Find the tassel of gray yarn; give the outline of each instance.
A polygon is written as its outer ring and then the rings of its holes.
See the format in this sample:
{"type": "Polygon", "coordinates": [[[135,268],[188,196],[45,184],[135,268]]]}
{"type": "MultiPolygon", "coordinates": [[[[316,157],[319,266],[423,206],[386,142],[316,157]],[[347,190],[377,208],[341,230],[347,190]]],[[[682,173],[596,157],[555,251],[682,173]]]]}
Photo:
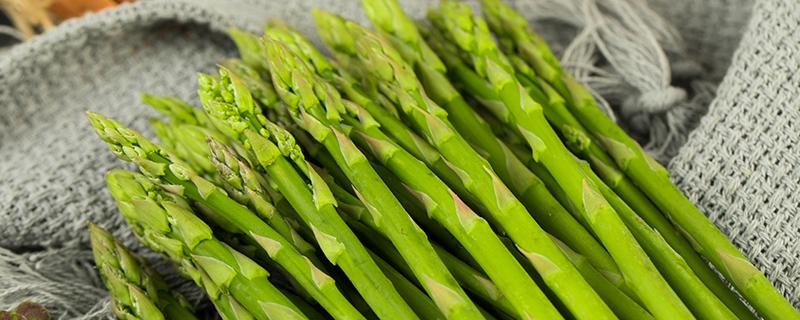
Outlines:
{"type": "MultiPolygon", "coordinates": [[[[541,0],[537,1],[521,1],[515,5],[531,20],[555,21],[575,27],[579,31],[561,53],[562,65],[579,80],[587,84],[597,99],[599,106],[615,121],[621,117],[621,124],[645,142],[645,147],[659,161],[666,162],[673,156],[696,124],[692,117],[702,113],[714,92],[705,85],[692,83],[692,90],[696,96],[687,101],[687,90],[671,85],[673,72],[683,79],[696,78],[702,71],[697,63],[687,57],[683,41],[676,29],[652,10],[644,0],[541,0]]],[[[557,31],[559,36],[549,36],[550,29],[546,27],[544,36],[551,42],[555,39],[564,39],[562,30],[557,31]]],[[[556,44],[553,49],[560,52],[560,47],[556,44]]]]}

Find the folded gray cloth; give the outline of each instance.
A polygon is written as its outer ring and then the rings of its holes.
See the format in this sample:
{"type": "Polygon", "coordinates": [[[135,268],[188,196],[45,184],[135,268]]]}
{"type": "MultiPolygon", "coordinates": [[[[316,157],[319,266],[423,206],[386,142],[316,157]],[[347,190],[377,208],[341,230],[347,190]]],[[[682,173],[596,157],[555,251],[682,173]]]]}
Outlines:
{"type": "MultiPolygon", "coordinates": [[[[93,271],[85,225],[90,219],[109,229],[127,244],[138,248],[104,188],[103,173],[113,167],[124,166],[95,135],[84,118],[84,110],[100,112],[146,132],[147,117],[155,115],[138,101],[139,92],[174,95],[197,104],[195,72],[212,70],[219,59],[235,54],[235,49],[222,31],[231,24],[256,32],[268,17],[282,18],[315,40],[309,9],[317,6],[366,23],[357,0],[292,1],[224,0],[185,1],[145,0],[67,22],[43,35],[0,54],[0,248],[0,287],[0,309],[9,308],[25,298],[42,302],[60,318],[108,318],[106,294],[93,271]]],[[[800,177],[798,171],[800,127],[800,55],[800,5],[792,0],[762,0],[753,7],[749,0],[626,0],[640,15],[659,13],[664,19],[641,19],[665,53],[669,64],[659,70],[667,76],[660,86],[674,86],[688,93],[688,98],[676,99],[655,111],[635,102],[620,110],[619,96],[646,95],[646,88],[631,80],[637,71],[604,69],[621,85],[610,89],[586,79],[609,102],[621,123],[634,132],[664,161],[669,161],[674,180],[795,305],[800,307],[800,216],[798,212],[800,177]]],[[[580,49],[595,42],[570,42],[592,20],[564,18],[555,13],[579,13],[593,5],[612,7],[622,0],[516,0],[522,13],[535,19],[547,39],[576,62],[581,61],[580,49]],[[551,11],[532,10],[538,6],[563,9],[551,11]],[[554,17],[565,21],[556,25],[547,20],[554,17]],[[565,28],[563,22],[579,29],[565,28]]],[[[414,17],[423,17],[428,1],[400,1],[414,17]]],[[[642,66],[653,66],[658,57],[645,55],[642,66]]]]}

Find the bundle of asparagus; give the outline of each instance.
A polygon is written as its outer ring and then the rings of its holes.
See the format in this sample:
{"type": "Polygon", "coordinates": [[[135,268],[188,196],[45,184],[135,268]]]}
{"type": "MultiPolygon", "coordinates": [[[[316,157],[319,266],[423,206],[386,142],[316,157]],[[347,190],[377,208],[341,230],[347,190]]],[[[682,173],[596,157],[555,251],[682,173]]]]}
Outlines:
{"type": "MultiPolygon", "coordinates": [[[[240,52],[240,58],[221,61],[218,74],[198,74],[201,109],[174,98],[145,95],[142,99],[169,119],[151,121],[160,145],[102,115],[88,113],[93,128],[119,158],[137,164],[142,174],[118,169],[107,173],[108,186],[121,212],[144,245],[171,258],[183,273],[204,289],[223,319],[510,319],[756,319],[800,319],[800,315],[753,265],[671,184],[666,171],[599,109],[589,91],[563,70],[545,43],[511,7],[497,0],[482,0],[484,17],[475,16],[466,4],[446,0],[429,12],[428,21],[413,22],[394,0],[362,0],[374,31],[328,12],[313,11],[319,34],[333,56],[330,60],[302,35],[280,21],[269,22],[261,36],[234,29],[229,31],[240,52]]],[[[194,318],[184,300],[169,292],[156,274],[99,228],[90,226],[97,262],[120,318],[194,318]]]]}

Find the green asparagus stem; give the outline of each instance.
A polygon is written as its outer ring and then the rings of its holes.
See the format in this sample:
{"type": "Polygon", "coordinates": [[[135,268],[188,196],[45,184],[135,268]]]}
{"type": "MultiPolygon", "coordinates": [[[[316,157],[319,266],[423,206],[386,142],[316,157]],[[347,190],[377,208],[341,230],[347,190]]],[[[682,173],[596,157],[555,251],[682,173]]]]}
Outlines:
{"type": "Polygon", "coordinates": [[[200,95],[207,112],[222,123],[235,134],[232,138],[239,141],[251,152],[255,154],[258,164],[275,184],[278,191],[285,197],[301,218],[313,231],[315,239],[328,260],[341,268],[378,316],[386,318],[397,317],[414,319],[416,316],[369,256],[365,248],[341,219],[335,209],[336,202],[327,186],[310,164],[304,160],[302,152],[288,132],[267,120],[263,115],[259,106],[255,105],[246,87],[223,68],[219,80],[202,74],[200,78],[200,95]],[[304,179],[295,168],[301,169],[311,182],[311,191],[304,179]],[[287,157],[296,163],[297,167],[293,166],[287,157]]]}
{"type": "MultiPolygon", "coordinates": [[[[121,213],[141,240],[149,247],[168,256],[178,264],[183,272],[204,288],[225,318],[236,319],[244,318],[271,319],[307,319],[278,289],[271,285],[267,278],[268,272],[253,261],[214,238],[210,227],[192,213],[187,202],[177,195],[169,194],[142,175],[118,169],[109,172],[106,177],[109,190],[116,201],[121,213]],[[243,313],[249,316],[239,316],[243,313]]],[[[93,116],[95,124],[103,119],[93,116]]]]}
{"type": "MultiPolygon", "coordinates": [[[[371,150],[372,154],[402,180],[410,191],[420,199],[428,216],[437,221],[449,231],[487,273],[503,295],[518,306],[513,314],[526,315],[536,314],[541,305],[549,303],[533,281],[505,247],[485,220],[476,215],[455,193],[420,161],[390,141],[375,127],[374,130],[359,131],[355,141],[364,148],[371,150]]],[[[458,273],[457,269],[450,268],[451,272],[458,273]]],[[[440,258],[445,259],[440,253],[440,258]]]]}
{"type": "MultiPolygon", "coordinates": [[[[729,319],[736,316],[713,294],[697,276],[682,257],[666,242],[661,233],[657,233],[638,216],[633,210],[598,177],[588,168],[586,171],[599,187],[603,195],[620,216],[659,269],[677,293],[697,317],[705,319],[729,319]]],[[[564,105],[564,100],[551,88],[545,83],[540,83],[544,89],[543,93],[550,101],[542,101],[545,106],[544,113],[548,120],[561,130],[562,134],[565,138],[567,146],[590,159],[599,165],[598,171],[608,180],[612,183],[625,183],[624,175],[615,168],[616,166],[594,142],[582,126],[569,114],[564,105]]],[[[525,77],[531,70],[525,70],[525,65],[516,69],[521,73],[520,78],[525,77]]],[[[528,90],[535,88],[534,80],[528,80],[532,82],[521,81],[528,90]]],[[[495,111],[502,110],[498,107],[495,111]]],[[[671,231],[671,227],[666,231],[671,231]]]]}
{"type": "MultiPolygon", "coordinates": [[[[545,281],[564,300],[568,297],[582,296],[581,303],[566,302],[579,317],[615,317],[612,313],[536,223],[521,203],[499,179],[486,162],[447,122],[446,113],[426,96],[414,73],[391,46],[378,36],[355,24],[348,23],[347,27],[355,39],[354,53],[360,58],[368,76],[386,96],[395,103],[419,134],[424,136],[442,155],[461,179],[460,183],[487,209],[487,217],[511,235],[519,249],[535,260],[539,271],[545,281]]],[[[512,300],[523,318],[535,314],[551,316],[557,314],[556,308],[541,310],[542,304],[531,299],[524,302],[512,300]],[[529,308],[540,308],[536,312],[529,308]]],[[[542,292],[536,292],[535,300],[547,301],[542,292]]],[[[404,181],[416,177],[412,175],[401,176],[404,181]]],[[[493,279],[499,285],[506,285],[503,281],[493,279]]],[[[503,246],[498,240],[496,246],[503,246]]],[[[427,184],[418,183],[421,187],[427,184]]],[[[525,273],[520,267],[519,272],[525,273]]],[[[393,169],[398,172],[403,169],[393,169]]]]}
{"type": "Polygon", "coordinates": [[[541,105],[532,100],[516,78],[513,69],[494,43],[484,20],[473,16],[470,8],[464,4],[446,1],[437,10],[429,12],[429,17],[440,30],[461,49],[464,55],[469,56],[471,65],[480,76],[491,83],[509,112],[503,120],[521,131],[532,149],[533,158],[544,165],[578,208],[595,233],[614,259],[624,276],[628,285],[633,289],[649,311],[657,318],[673,318],[688,319],[694,317],[659,273],[644,251],[612,207],[597,190],[597,186],[583,173],[575,160],[546,121],[541,105]]]}
{"type": "Polygon", "coordinates": [[[187,301],[180,295],[171,291],[161,277],[140,257],[133,254],[107,231],[93,223],[89,223],[89,231],[93,254],[101,276],[110,292],[113,306],[112,310],[117,317],[124,319],[196,319],[187,301]]]}
{"type": "MultiPolygon", "coordinates": [[[[539,178],[526,168],[525,164],[514,156],[504,142],[493,135],[490,126],[477,115],[447,78],[445,66],[439,58],[422,39],[415,26],[394,0],[362,0],[367,15],[409,64],[413,65],[415,71],[431,99],[447,111],[447,118],[453,126],[490,164],[499,177],[528,209],[538,223],[549,232],[555,234],[583,252],[587,252],[587,256],[594,264],[619,285],[623,283],[618,269],[611,258],[598,242],[572,217],[558,203],[539,178]]],[[[337,45],[340,50],[348,49],[345,45],[337,45]]],[[[387,127],[382,120],[378,119],[382,126],[387,127]]],[[[434,170],[437,174],[442,175],[439,170],[434,170]]],[[[451,180],[443,179],[452,185],[451,180]]]]}
{"type": "Polygon", "coordinates": [[[635,301],[615,286],[588,262],[586,258],[573,250],[556,238],[552,237],[553,240],[565,254],[580,271],[582,275],[603,298],[621,319],[633,320],[654,319],[651,315],[635,301]]]}
{"type": "Polygon", "coordinates": [[[519,55],[514,66],[518,73],[525,74],[531,79],[531,83],[523,84],[529,91],[541,89],[547,101],[539,101],[544,107],[544,115],[562,134],[568,147],[582,158],[588,161],[602,179],[651,226],[662,235],[669,245],[682,257],[700,279],[740,318],[755,319],[752,313],[726,285],[691,246],[688,240],[681,235],[655,206],[617,166],[592,135],[567,109],[567,101],[550,83],[556,85],[563,93],[567,87],[561,80],[560,76],[563,72],[557,61],[542,58],[552,56],[546,44],[534,33],[527,28],[527,21],[510,7],[498,0],[484,0],[485,14],[490,29],[500,38],[501,47],[508,54],[519,55]],[[547,76],[547,80],[539,75],[534,69],[547,76]],[[548,60],[545,65],[542,60],[548,60]]]}
{"type": "Polygon", "coordinates": [[[482,315],[460,287],[436,254],[423,231],[412,221],[405,210],[371,167],[366,158],[348,138],[339,122],[346,103],[340,98],[338,91],[329,84],[315,76],[303,60],[297,57],[284,45],[272,38],[267,38],[266,45],[274,84],[297,124],[312,135],[315,139],[323,144],[347,176],[356,192],[369,210],[375,224],[395,244],[405,260],[412,261],[415,275],[443,313],[449,318],[482,319],[482,315]]]}
{"type": "Polygon", "coordinates": [[[363,318],[342,295],[336,286],[333,279],[315,266],[309,259],[298,252],[291,242],[283,237],[255,214],[231,198],[219,187],[199,176],[188,168],[172,161],[172,157],[140,134],[123,126],[118,122],[93,113],[88,113],[88,117],[96,132],[110,147],[115,154],[122,159],[136,163],[142,172],[155,181],[210,209],[202,211],[208,218],[216,222],[227,231],[243,235],[249,238],[268,254],[269,258],[280,265],[313,297],[332,314],[343,319],[358,319],[363,318]]]}
{"type": "Polygon", "coordinates": [[[658,233],[649,226],[618,196],[593,173],[586,163],[583,170],[595,183],[600,191],[620,216],[667,280],[695,315],[702,319],[732,319],[736,317],[700,280],[680,255],[675,252],[658,233]]]}
{"type": "MultiPolygon", "coordinates": [[[[457,279],[464,288],[490,305],[501,311],[512,315],[516,315],[516,311],[514,307],[508,300],[488,278],[462,261],[450,255],[443,257],[440,256],[454,275],[460,277],[457,279]]],[[[369,219],[346,216],[345,220],[358,235],[364,239],[368,239],[371,246],[376,251],[401,273],[410,279],[418,285],[420,285],[419,281],[413,278],[412,266],[404,260],[395,247],[386,238],[375,232],[375,227],[369,219]]],[[[437,254],[447,251],[434,244],[437,254]]]]}
{"type": "MultiPolygon", "coordinates": [[[[540,305],[549,303],[524,270],[505,247],[486,221],[477,215],[443,182],[421,161],[389,139],[378,127],[375,121],[367,111],[354,104],[355,112],[360,119],[348,122],[353,126],[351,137],[364,150],[368,151],[384,165],[395,173],[413,193],[422,199],[427,215],[442,224],[478,262],[496,284],[503,294],[519,306],[517,314],[536,314],[540,305]]],[[[274,30],[268,34],[280,33],[285,38],[290,38],[297,47],[311,48],[304,50],[295,50],[294,53],[308,61],[314,61],[317,53],[304,39],[298,39],[299,35],[288,30],[274,30]]]]}
{"type": "MultiPolygon", "coordinates": [[[[665,240],[636,215],[624,201],[620,198],[598,178],[593,180],[600,188],[604,197],[608,200],[646,251],[677,293],[690,308],[696,316],[706,319],[725,319],[734,317],[733,313],[704,285],[690,268],[684,259],[674,251],[665,240]]],[[[562,134],[568,147],[576,152],[593,161],[596,167],[606,180],[616,185],[625,184],[624,175],[616,169],[616,165],[611,160],[597,145],[583,128],[566,109],[564,100],[544,81],[535,82],[536,75],[519,59],[513,60],[520,81],[534,99],[544,105],[544,115],[562,134]]],[[[492,109],[496,116],[501,117],[510,113],[504,107],[498,106],[492,109]]]]}
{"type": "Polygon", "coordinates": [[[430,298],[414,284],[388,263],[381,258],[377,254],[370,252],[372,257],[398,290],[405,300],[415,311],[421,319],[429,319],[433,320],[440,319],[446,319],[442,313],[430,298]]]}
{"type": "Polygon", "coordinates": [[[600,110],[590,93],[573,79],[566,75],[561,78],[567,85],[574,103],[570,105],[571,111],[600,141],[619,166],[678,228],[698,252],[711,262],[739,291],[761,315],[768,319],[800,319],[800,314],[755,266],[751,264],[713,223],[698,209],[691,202],[670,180],[667,170],[653,159],[629,136],[600,110]]]}

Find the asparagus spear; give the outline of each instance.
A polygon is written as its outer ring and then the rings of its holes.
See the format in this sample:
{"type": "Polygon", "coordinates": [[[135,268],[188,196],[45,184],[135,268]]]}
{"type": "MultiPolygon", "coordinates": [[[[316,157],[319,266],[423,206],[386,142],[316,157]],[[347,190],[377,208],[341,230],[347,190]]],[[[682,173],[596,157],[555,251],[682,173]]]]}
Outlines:
{"type": "Polygon", "coordinates": [[[217,171],[210,159],[210,150],[205,142],[208,137],[215,137],[218,139],[225,139],[220,133],[214,130],[209,130],[208,128],[196,125],[175,123],[169,124],[157,119],[151,119],[151,126],[159,140],[166,148],[181,160],[194,171],[203,176],[216,181],[217,179],[217,171]]]}
{"type": "MultiPolygon", "coordinates": [[[[477,215],[443,182],[421,161],[393,142],[375,125],[375,121],[366,110],[357,105],[351,104],[349,110],[356,117],[360,117],[347,122],[353,127],[351,135],[356,143],[369,152],[385,166],[393,171],[413,193],[422,199],[427,215],[444,226],[477,261],[506,297],[517,305],[517,314],[524,315],[537,314],[541,305],[550,304],[533,281],[505,247],[486,221],[477,215]]],[[[315,61],[316,50],[312,48],[305,50],[299,49],[292,52],[308,61],[315,61]]],[[[291,37],[296,45],[307,48],[312,47],[289,30],[281,30],[285,38],[291,37]]],[[[342,115],[347,120],[351,115],[342,115]]],[[[276,31],[268,34],[274,34],[280,31],[276,31]]]]}
{"type": "Polygon", "coordinates": [[[116,155],[124,160],[136,163],[142,172],[155,181],[210,209],[202,211],[208,218],[216,222],[227,231],[244,235],[260,246],[270,258],[280,265],[312,296],[333,315],[347,319],[353,318],[358,319],[362,317],[341,294],[335,284],[333,279],[315,266],[308,258],[299,253],[293,245],[251,211],[231,198],[219,187],[199,176],[188,168],[172,161],[173,157],[138,133],[123,126],[118,122],[94,113],[88,113],[88,117],[98,136],[105,141],[116,155]]]}
{"type": "Polygon", "coordinates": [[[258,35],[233,27],[226,30],[229,36],[234,42],[240,54],[242,62],[248,66],[254,69],[258,72],[267,72],[267,67],[265,63],[266,56],[262,46],[258,35]]]}
{"type": "Polygon", "coordinates": [[[370,253],[372,257],[398,290],[405,300],[415,311],[421,319],[431,320],[446,319],[442,313],[430,298],[414,284],[388,263],[371,251],[370,253]]]}
{"type": "MultiPolygon", "coordinates": [[[[623,284],[619,271],[611,258],[598,242],[572,217],[565,210],[550,193],[537,175],[528,170],[525,165],[510,152],[505,142],[494,136],[491,128],[468,104],[447,78],[445,66],[436,54],[423,40],[415,26],[394,0],[361,0],[367,15],[409,64],[413,65],[414,70],[430,97],[447,111],[447,117],[455,128],[490,164],[499,177],[528,209],[538,223],[550,233],[555,234],[581,252],[605,274],[618,285],[623,284]]],[[[348,48],[344,45],[338,45],[341,51],[348,48]]],[[[339,31],[337,39],[344,37],[339,31]]]]}
{"type": "MultiPolygon", "coordinates": [[[[541,306],[550,304],[533,281],[505,247],[485,220],[476,215],[454,192],[421,162],[392,142],[376,128],[372,130],[359,131],[355,140],[364,148],[371,150],[372,154],[384,165],[391,169],[422,202],[427,215],[437,221],[447,229],[470,254],[498,287],[499,292],[516,305],[516,314],[524,316],[541,313],[541,306]]],[[[459,269],[450,268],[451,272],[457,273],[459,269]]],[[[457,280],[463,278],[456,275],[457,280]]]]}
{"type": "MultiPolygon", "coordinates": [[[[800,315],[783,297],[758,270],[738,250],[671,182],[665,169],[642,150],[640,146],[598,108],[593,98],[588,91],[570,76],[564,72],[559,79],[552,79],[550,83],[563,83],[565,94],[570,100],[570,110],[600,141],[619,166],[626,174],[671,220],[689,240],[697,250],[711,262],[737,288],[762,316],[777,319],[800,318],[800,315]]],[[[728,304],[742,316],[749,316],[741,305],[732,303],[730,295],[724,293],[718,285],[714,285],[715,291],[722,295],[728,304]]],[[[549,54],[549,50],[544,42],[538,42],[528,50],[541,55],[549,54]]],[[[535,34],[530,31],[519,36],[529,35],[535,38],[535,34]]],[[[555,69],[561,69],[556,62],[552,64],[555,69]]],[[[506,14],[514,11],[504,10],[506,14]]]]}
{"type": "Polygon", "coordinates": [[[257,163],[272,180],[278,189],[304,221],[309,225],[320,248],[330,262],[341,267],[351,281],[379,317],[389,318],[393,317],[412,318],[416,316],[369,256],[362,244],[342,221],[335,209],[336,202],[327,186],[310,164],[304,160],[302,152],[294,142],[291,134],[267,120],[261,112],[261,108],[253,103],[249,92],[238,79],[222,67],[219,80],[206,75],[200,76],[200,96],[206,110],[212,117],[217,119],[235,134],[232,138],[241,142],[251,152],[255,154],[257,163]],[[310,191],[304,178],[294,168],[302,170],[311,183],[310,191]],[[296,162],[297,166],[293,166],[286,157],[296,162]]]}
{"type": "Polygon", "coordinates": [[[546,121],[541,106],[531,99],[515,77],[513,69],[494,43],[483,20],[473,16],[470,8],[464,4],[447,1],[442,3],[438,10],[429,12],[429,17],[446,36],[457,45],[463,54],[469,57],[471,65],[482,78],[490,82],[510,113],[504,120],[521,131],[532,149],[533,158],[544,165],[579,209],[584,217],[616,262],[627,282],[652,314],[658,318],[693,318],[692,314],[659,273],[644,251],[612,207],[598,191],[596,185],[583,173],[575,160],[546,121]]]}
{"type": "Polygon", "coordinates": [[[161,277],[141,258],[131,253],[107,231],[93,223],[89,223],[89,232],[92,249],[100,275],[110,292],[112,299],[113,311],[117,317],[124,319],[196,319],[187,301],[180,295],[171,291],[161,277]]]}
{"type": "MultiPolygon", "coordinates": [[[[442,155],[450,166],[460,175],[461,183],[488,211],[487,218],[493,220],[512,237],[520,250],[534,260],[543,279],[563,301],[577,317],[614,318],[613,314],[540,228],[521,203],[499,179],[486,162],[450,125],[443,110],[426,96],[414,74],[392,47],[381,38],[361,27],[351,23],[346,26],[354,36],[356,48],[355,53],[361,58],[369,77],[376,82],[381,91],[391,99],[412,123],[418,134],[423,135],[442,155]],[[567,299],[580,295],[581,299],[567,299]]],[[[540,292],[540,299],[546,299],[540,292]]],[[[522,312],[523,317],[530,313],[522,312]]],[[[557,313],[553,307],[550,312],[557,313]]]]}
{"type": "Polygon", "coordinates": [[[307,319],[304,315],[276,288],[267,280],[268,272],[253,261],[214,238],[210,227],[192,213],[187,202],[177,195],[169,194],[143,176],[129,171],[117,169],[107,172],[106,179],[109,190],[116,201],[121,213],[141,240],[149,247],[167,255],[179,265],[181,270],[206,290],[206,291],[225,319],[275,319],[307,319]]]}
{"type": "Polygon", "coordinates": [[[738,317],[729,309],[699,279],[681,256],[676,253],[656,231],[651,228],[618,196],[585,164],[584,171],[595,183],[602,194],[619,214],[633,234],[674,289],[697,317],[703,319],[732,319],[738,317]]]}
{"type": "MultiPolygon", "coordinates": [[[[659,269],[670,283],[672,287],[696,316],[706,319],[728,319],[736,316],[722,302],[700,279],[690,267],[683,257],[676,252],[663,237],[664,233],[657,233],[648,225],[616,194],[593,172],[587,168],[586,172],[597,185],[603,195],[620,216],[659,269]]],[[[561,130],[569,148],[593,160],[600,166],[598,171],[613,183],[625,183],[624,175],[615,168],[615,164],[603,161],[605,156],[580,125],[564,108],[563,100],[553,89],[542,83],[544,89],[542,93],[551,99],[545,103],[544,113],[548,120],[561,130]]],[[[531,71],[522,66],[516,69],[521,73],[520,78],[524,78],[531,71]]],[[[533,89],[535,84],[521,81],[528,90],[533,89]]],[[[707,268],[704,261],[700,260],[703,267],[707,268]]],[[[685,243],[690,253],[694,253],[685,243]]],[[[667,231],[673,231],[670,226],[667,231]]],[[[714,276],[715,282],[719,280],[714,276]]],[[[494,111],[502,110],[498,108],[494,111]]]]}
{"type": "Polygon", "coordinates": [[[423,283],[425,289],[448,318],[482,318],[480,313],[455,280],[435,253],[423,231],[412,221],[401,205],[375,172],[365,157],[346,136],[339,122],[344,103],[335,88],[315,76],[303,60],[295,56],[282,44],[274,39],[267,39],[266,44],[274,84],[298,125],[311,134],[315,139],[323,144],[348,177],[356,192],[369,209],[375,223],[386,236],[390,238],[407,261],[414,261],[415,276],[423,283]]]}
{"type": "Polygon", "coordinates": [[[498,0],[484,0],[485,14],[490,29],[501,39],[502,48],[506,53],[517,55],[515,70],[531,78],[531,83],[523,85],[530,91],[541,88],[548,101],[539,101],[544,107],[545,116],[566,138],[567,146],[590,163],[601,178],[651,226],[660,233],[672,248],[681,255],[694,272],[739,318],[755,319],[752,313],[726,285],[691,246],[688,240],[681,235],[651,202],[617,166],[592,135],[567,109],[567,101],[549,81],[565,92],[566,87],[559,77],[563,72],[557,61],[548,59],[547,63],[542,63],[543,57],[553,57],[545,43],[534,33],[528,29],[526,20],[507,5],[498,0]],[[546,79],[539,74],[546,75],[546,79]]]}
{"type": "Polygon", "coordinates": [[[618,165],[678,228],[698,252],[708,259],[725,278],[729,280],[760,314],[767,319],[800,319],[800,314],[769,281],[726,237],[669,179],[669,174],[666,169],[649,156],[638,144],[600,110],[593,98],[581,85],[567,75],[561,78],[566,83],[574,102],[570,107],[573,113],[601,142],[618,165]]]}
{"type": "Polygon", "coordinates": [[[633,320],[654,319],[651,315],[634,300],[615,286],[587,261],[585,257],[571,249],[564,243],[555,237],[551,237],[556,244],[580,271],[582,275],[603,298],[621,319],[633,320]]]}
{"type": "Polygon", "coordinates": [[[281,213],[275,208],[266,192],[262,178],[242,159],[229,148],[211,137],[208,141],[211,153],[211,162],[216,166],[222,181],[222,185],[229,195],[240,203],[247,206],[254,212],[263,218],[281,235],[292,242],[297,249],[306,256],[314,261],[315,248],[298,234],[286,221],[281,213]]]}
{"type": "Polygon", "coordinates": [[[167,96],[158,96],[144,93],[139,97],[143,102],[170,119],[172,123],[188,124],[206,126],[210,123],[210,119],[203,113],[202,109],[197,108],[178,98],[167,96]]]}
{"type": "MultiPolygon", "coordinates": [[[[506,296],[500,293],[498,289],[492,281],[482,274],[459,259],[451,255],[443,256],[439,254],[447,251],[434,243],[434,247],[437,253],[457,278],[460,284],[467,290],[498,310],[511,315],[517,315],[515,307],[511,304],[506,296]]],[[[417,284],[420,285],[419,281],[413,278],[412,265],[405,261],[394,246],[384,237],[374,231],[375,227],[369,219],[358,219],[355,217],[346,216],[345,220],[351,227],[361,237],[369,240],[370,245],[384,258],[400,272],[417,284]]]]}
{"type": "MultiPolygon", "coordinates": [[[[649,255],[653,259],[655,264],[670,282],[672,287],[698,317],[709,319],[729,318],[734,316],[728,308],[702,283],[680,255],[677,255],[665,240],[636,215],[630,207],[603,183],[599,178],[595,179],[594,173],[588,172],[594,182],[599,186],[604,197],[608,200],[649,255]]],[[[544,99],[550,97],[549,101],[543,101],[546,105],[544,113],[548,120],[561,130],[567,141],[568,147],[596,160],[602,159],[602,150],[594,148],[590,137],[584,132],[582,128],[566,110],[560,110],[563,106],[563,101],[552,88],[545,86],[542,93],[544,99]]],[[[605,173],[605,177],[613,181],[621,181],[622,174],[616,171],[614,163],[606,164],[600,162],[600,173],[605,173]]],[[[491,110],[499,117],[506,116],[510,113],[500,104],[491,110]]],[[[530,71],[521,66],[518,70],[520,80],[528,76],[530,71]]],[[[521,81],[527,89],[535,89],[533,81],[526,78],[529,82],[521,81]]]]}

